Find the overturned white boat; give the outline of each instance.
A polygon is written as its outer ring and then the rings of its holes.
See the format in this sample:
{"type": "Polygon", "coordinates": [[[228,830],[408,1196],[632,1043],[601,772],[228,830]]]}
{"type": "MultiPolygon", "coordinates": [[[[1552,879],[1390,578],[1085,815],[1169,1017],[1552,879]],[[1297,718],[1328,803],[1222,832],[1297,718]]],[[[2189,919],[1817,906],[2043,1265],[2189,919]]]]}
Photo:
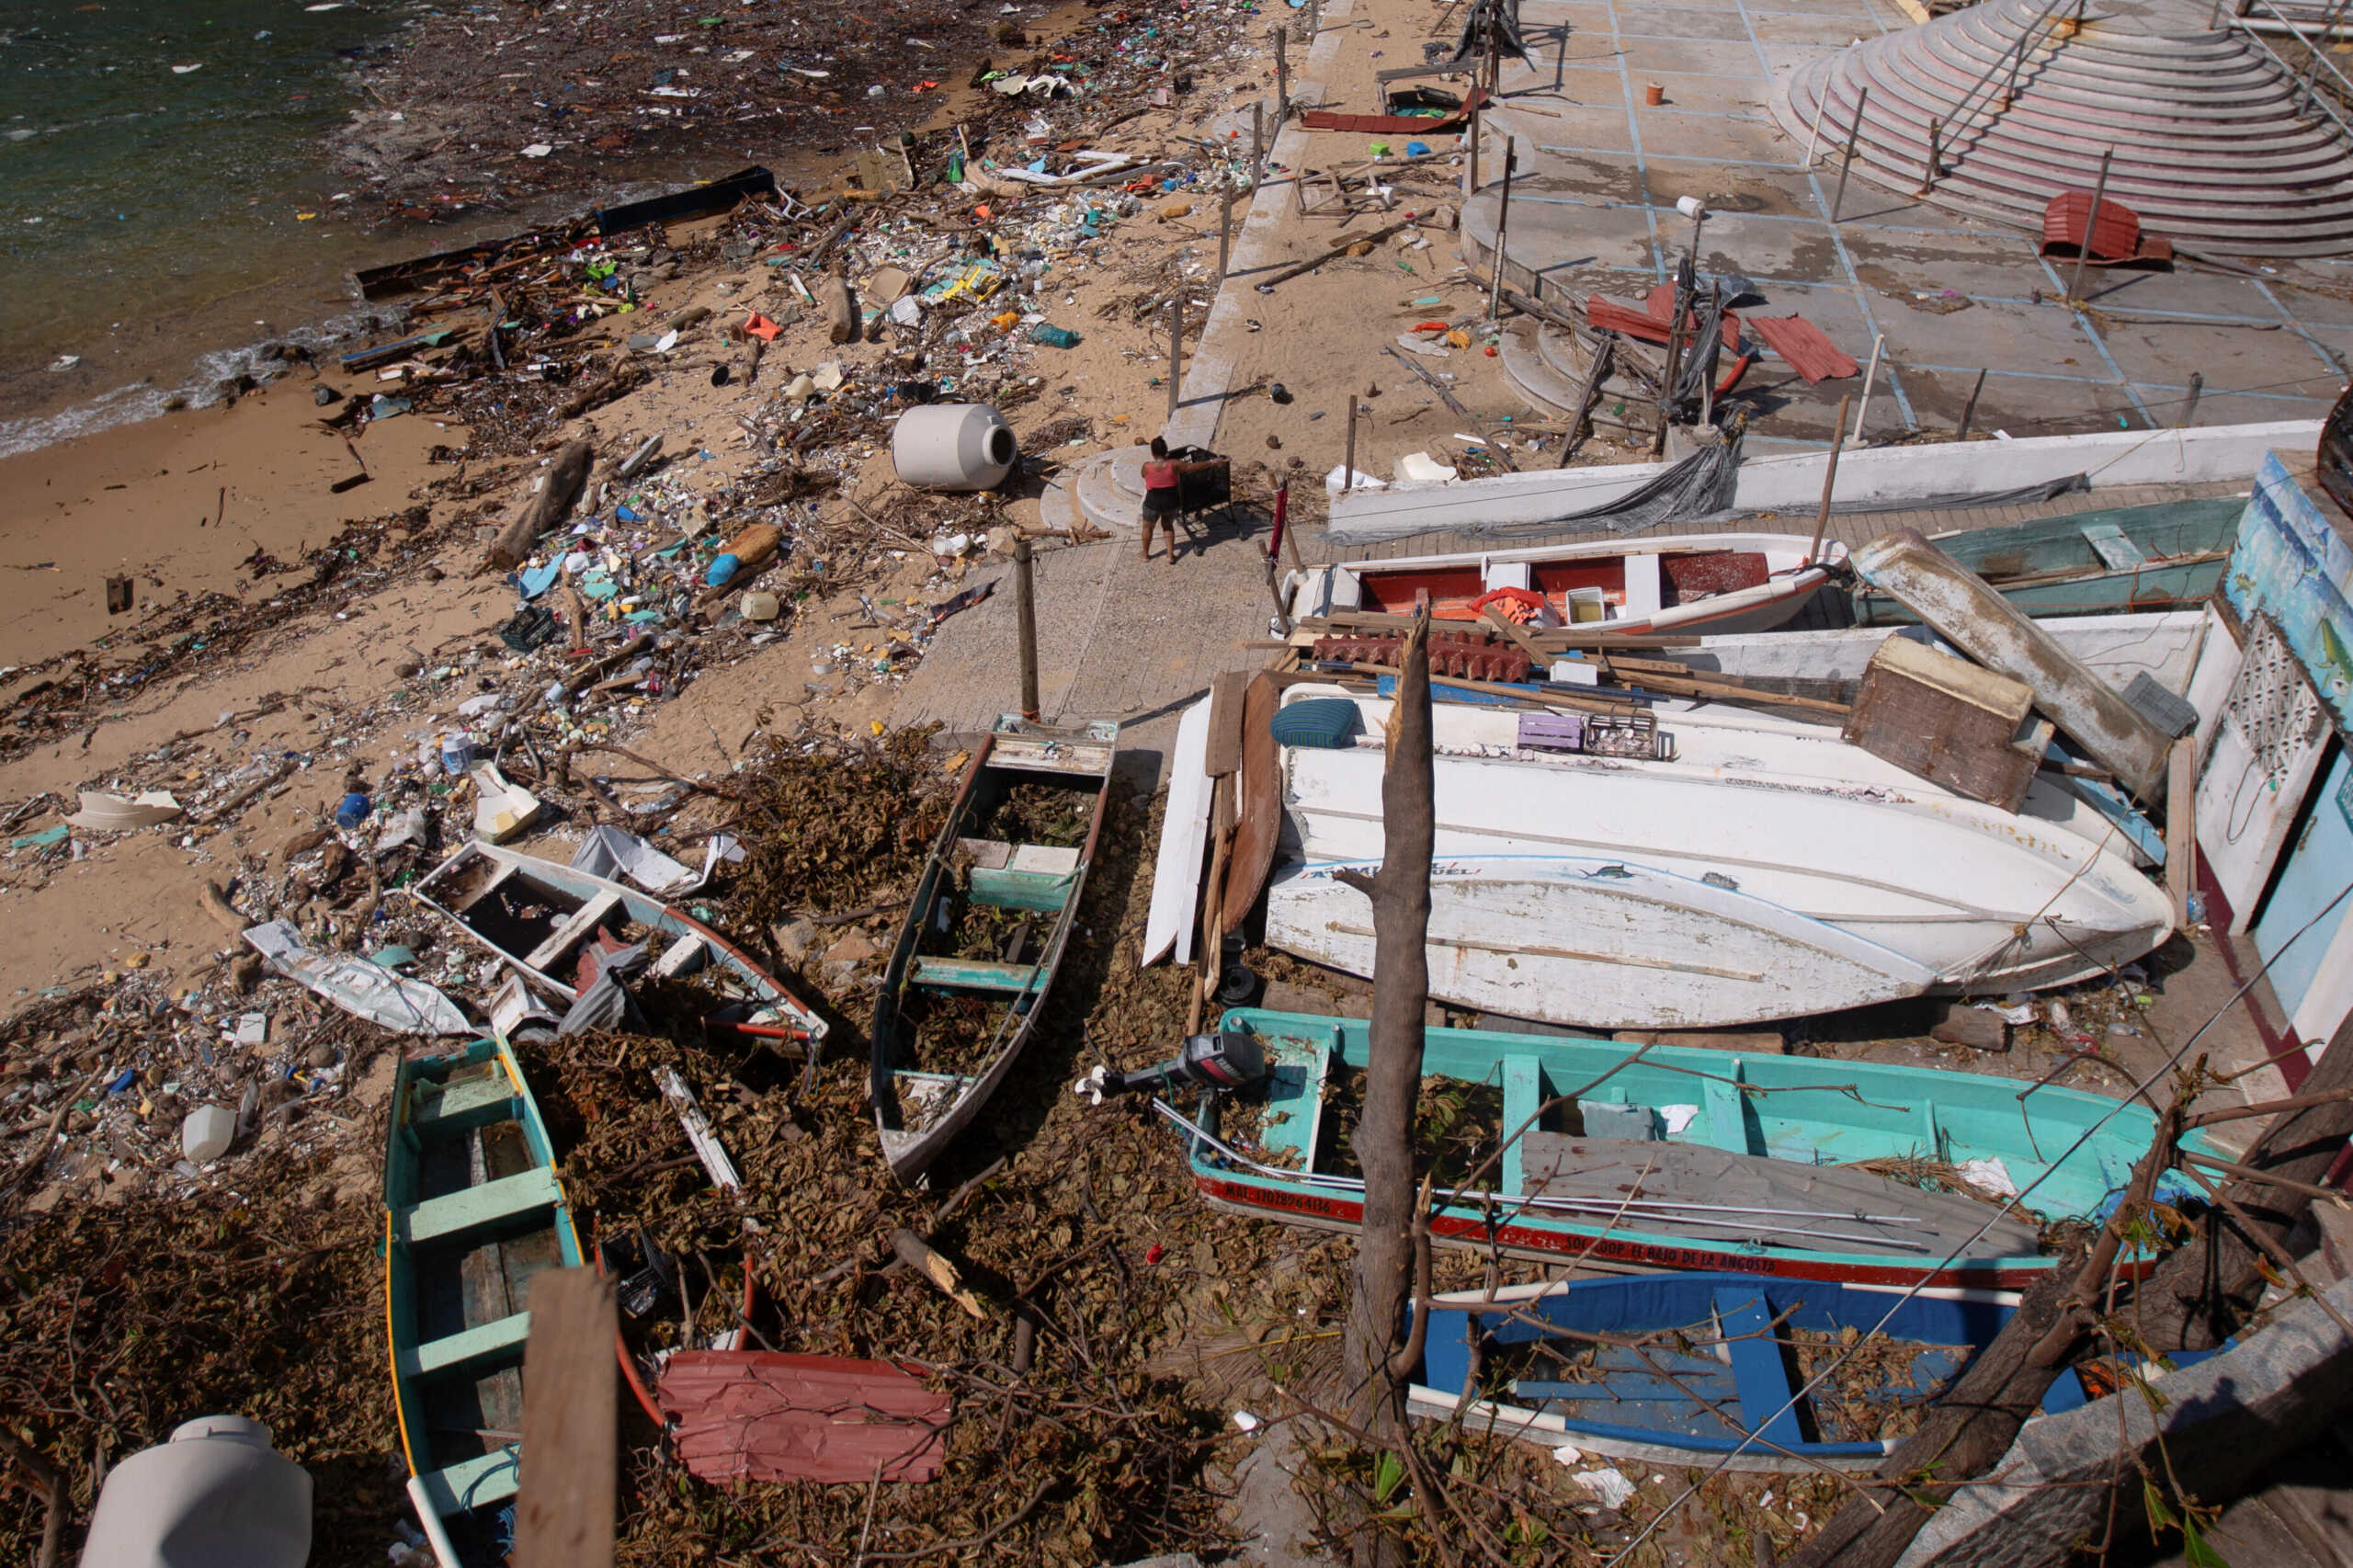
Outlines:
{"type": "MultiPolygon", "coordinates": [[[[1999,992],[2065,983],[2143,954],[2166,937],[2172,914],[2165,892],[2136,869],[2124,829],[2048,776],[2036,779],[2017,814],[1956,795],[1844,742],[1835,729],[1717,706],[1660,705],[1658,761],[1621,744],[1561,751],[1563,719],[1511,710],[1441,703],[1435,709],[1437,819],[1429,942],[1430,994],[1458,1006],[1563,1024],[1636,1028],[1710,1027],[1789,1017],[1925,994],[1999,992]]],[[[1282,845],[1267,899],[1267,941],[1317,963],[1370,976],[1374,944],[1370,902],[1335,873],[1376,869],[1382,854],[1381,782],[1388,700],[1310,683],[1290,687],[1285,703],[1339,698],[1358,707],[1358,739],[1340,747],[1281,747],[1282,845]]]]}

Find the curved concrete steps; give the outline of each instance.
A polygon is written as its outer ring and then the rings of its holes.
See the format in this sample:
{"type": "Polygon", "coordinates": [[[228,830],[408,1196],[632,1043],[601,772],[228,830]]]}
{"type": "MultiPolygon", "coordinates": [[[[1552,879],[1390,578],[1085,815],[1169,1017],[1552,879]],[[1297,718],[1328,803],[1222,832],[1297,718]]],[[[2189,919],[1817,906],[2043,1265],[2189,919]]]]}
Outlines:
{"type": "Polygon", "coordinates": [[[2209,28],[2210,8],[2192,0],[2112,0],[2086,12],[2081,28],[2036,28],[2042,0],[1984,0],[1961,11],[1810,61],[1785,79],[1771,106],[1784,128],[1803,143],[1820,114],[1820,147],[1832,156],[1863,106],[1855,175],[1910,198],[1927,176],[1931,121],[1944,127],[1938,156],[1942,169],[1927,200],[2037,230],[2051,197],[2095,185],[2101,153],[2115,149],[2108,192],[2140,214],[2147,230],[2192,247],[2248,255],[2336,255],[2353,251],[2353,141],[2336,121],[2305,102],[2300,83],[2238,34],[2209,28]],[[2030,29],[2037,36],[2018,64],[2013,97],[2006,62],[2030,29]],[[1990,69],[1995,75],[1967,114],[1955,115],[1990,69]]]}

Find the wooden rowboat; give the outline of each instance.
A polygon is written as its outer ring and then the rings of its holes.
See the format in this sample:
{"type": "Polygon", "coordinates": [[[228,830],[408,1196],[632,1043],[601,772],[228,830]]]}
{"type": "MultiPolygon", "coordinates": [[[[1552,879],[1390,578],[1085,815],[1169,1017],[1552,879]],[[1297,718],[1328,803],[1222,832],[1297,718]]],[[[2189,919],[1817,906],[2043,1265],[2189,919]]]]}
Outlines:
{"type": "Polygon", "coordinates": [[[1845,557],[1844,547],[1832,540],[1814,552],[1806,537],[1757,533],[1720,533],[1644,540],[1605,540],[1575,544],[1339,562],[1292,574],[1290,610],[1295,619],[1358,612],[1410,614],[1425,595],[1437,619],[1479,621],[1483,598],[1506,589],[1540,595],[1559,624],[1584,624],[1615,634],[1768,631],[1791,619],[1845,557]]]}
{"type": "Polygon", "coordinates": [[[1032,1033],[1065,950],[1100,834],[1120,728],[1109,721],[1061,729],[1003,714],[972,757],[944,828],[920,874],[872,1017],[870,1094],[884,1155],[895,1177],[913,1185],[985,1106],[1032,1033]]]}
{"type": "MultiPolygon", "coordinates": [[[[1428,1419],[1461,1418],[1466,1428],[1652,1465],[1711,1464],[1745,1471],[1871,1469],[1895,1449],[1914,1413],[1942,1393],[2013,1314],[2018,1298],[2006,1291],[1936,1289],[1909,1293],[1882,1287],[1719,1273],[1683,1273],[1596,1278],[1436,1298],[1421,1371],[1409,1392],[1409,1410],[1428,1419]],[[1844,1368],[1830,1368],[1849,1333],[1864,1346],[1844,1368]],[[1466,1389],[1477,1350],[1479,1385],[1466,1389]]],[[[2075,1368],[2054,1381],[2041,1406],[2047,1415],[2081,1406],[2088,1392],[2075,1368]]]]}
{"type": "MultiPolygon", "coordinates": [[[[2154,611],[2195,606],[2211,597],[2219,585],[2247,502],[2241,496],[2165,503],[2091,512],[1935,536],[1934,541],[2029,616],[2071,616],[2112,611],[2154,611]]],[[[1857,624],[1889,625],[1917,621],[1916,613],[1881,591],[1859,583],[1851,594],[1857,624]]]]}
{"type": "Polygon", "coordinates": [[[579,1266],[584,1258],[539,1109],[506,1045],[481,1039],[452,1053],[403,1059],[397,1070],[385,1161],[385,1309],[392,1378],[411,1493],[429,1534],[442,1534],[455,1551],[445,1562],[501,1562],[499,1511],[517,1488],[529,1280],[540,1269],[579,1266]]]}
{"type": "Polygon", "coordinates": [[[708,1019],[721,1026],[741,1025],[773,1038],[787,1034],[805,1041],[808,1077],[813,1075],[828,1025],[727,938],[682,911],[631,886],[476,839],[462,846],[409,891],[415,899],[444,916],[532,984],[568,1004],[578,999],[583,954],[624,941],[646,940],[654,955],[651,972],[665,977],[706,971],[727,1000],[708,1019]]]}
{"type": "MultiPolygon", "coordinates": [[[[1430,1229],[1436,1241],[1608,1269],[1705,1269],[1869,1284],[2019,1289],[2052,1264],[2031,1217],[1954,1190],[1923,1190],[1881,1172],[1947,1173],[1972,1161],[1995,1160],[2030,1211],[2055,1221],[2089,1219],[2124,1183],[2156,1130],[2151,1110],[2084,1092],[1994,1077],[1867,1062],[1729,1053],[1588,1039],[1435,1028],[1426,1032],[1425,1093],[1449,1099],[1453,1142],[1437,1153],[1439,1185],[1430,1229]],[[1479,1187],[1447,1186],[1476,1170],[1502,1147],[1479,1187]]],[[[1362,1221],[1362,1189],[1347,1150],[1370,1027],[1362,1021],[1235,1008],[1222,1026],[1255,1033],[1269,1067],[1255,1139],[1224,1142],[1211,1119],[1192,1127],[1191,1172],[1212,1208],[1321,1228],[1350,1231],[1362,1221]]],[[[2215,1153],[2200,1133],[2185,1146],[2215,1153]]]]}

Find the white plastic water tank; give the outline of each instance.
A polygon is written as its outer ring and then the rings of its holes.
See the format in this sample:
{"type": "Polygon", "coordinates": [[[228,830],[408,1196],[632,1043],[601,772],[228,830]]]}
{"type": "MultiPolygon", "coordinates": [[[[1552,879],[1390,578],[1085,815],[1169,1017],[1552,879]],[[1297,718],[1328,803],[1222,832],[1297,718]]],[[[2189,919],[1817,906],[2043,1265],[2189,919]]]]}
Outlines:
{"type": "Polygon", "coordinates": [[[1001,414],[992,406],[974,404],[929,404],[910,409],[898,419],[893,435],[892,457],[899,480],[919,488],[956,491],[978,491],[994,487],[1006,478],[1018,455],[1015,436],[1001,414]]]}
{"type": "Polygon", "coordinates": [[[304,1568],[312,1540],[313,1483],[305,1470],[274,1450],[267,1426],[239,1415],[213,1415],[184,1423],[166,1443],[134,1453],[109,1471],[94,1511],[82,1561],[97,1568],[304,1568]]]}

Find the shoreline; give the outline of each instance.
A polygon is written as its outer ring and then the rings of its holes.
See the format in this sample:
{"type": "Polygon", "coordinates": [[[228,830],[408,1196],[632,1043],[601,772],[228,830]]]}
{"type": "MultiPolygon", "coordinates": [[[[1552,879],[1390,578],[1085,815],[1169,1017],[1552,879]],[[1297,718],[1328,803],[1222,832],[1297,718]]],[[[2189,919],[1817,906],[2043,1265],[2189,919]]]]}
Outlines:
{"type": "Polygon", "coordinates": [[[128,311],[101,327],[63,318],[0,352],[0,460],[175,414],[206,409],[278,378],[310,358],[401,330],[406,316],[400,301],[368,302],[351,281],[356,270],[554,224],[595,208],[689,186],[756,163],[769,167],[787,189],[840,184],[857,148],[909,130],[922,133],[990,108],[989,96],[966,85],[1004,46],[989,42],[1003,26],[1018,27],[1029,52],[1047,51],[1101,9],[1086,0],[1054,0],[965,26],[968,39],[931,59],[905,47],[841,82],[857,112],[788,131],[763,146],[704,132],[608,152],[562,148],[545,157],[449,155],[438,149],[472,124],[496,124],[510,141],[495,72],[428,86],[445,97],[409,101],[392,97],[419,58],[445,60],[468,21],[458,15],[413,18],[389,36],[390,60],[364,61],[347,76],[354,102],[344,122],[326,132],[323,176],[366,182],[341,209],[320,204],[317,223],[301,223],[289,238],[323,242],[331,258],[247,283],[224,277],[157,312],[128,311]],[[940,73],[938,90],[869,101],[862,91],[886,71],[904,74],[911,57],[940,73]],[[506,190],[492,171],[529,173],[529,188],[506,190]],[[464,220],[437,216],[464,207],[464,220]]]}

